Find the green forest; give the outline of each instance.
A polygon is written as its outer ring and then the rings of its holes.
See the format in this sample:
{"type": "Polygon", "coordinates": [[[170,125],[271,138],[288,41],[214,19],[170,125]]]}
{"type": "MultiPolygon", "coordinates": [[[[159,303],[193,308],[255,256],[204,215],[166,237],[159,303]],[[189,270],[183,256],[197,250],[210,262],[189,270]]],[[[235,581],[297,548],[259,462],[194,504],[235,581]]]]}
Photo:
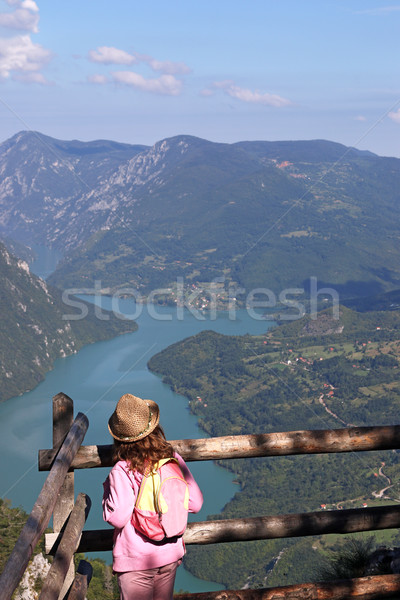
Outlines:
{"type": "MultiPolygon", "coordinates": [[[[79,221],[84,233],[84,244],[70,250],[48,281],[59,287],[87,286],[100,279],[105,288],[118,289],[122,286],[137,289],[145,296],[157,288],[173,288],[179,276],[186,285],[206,286],[217,278],[223,278],[226,283],[248,291],[261,286],[277,292],[289,287],[308,288],[311,273],[323,286],[334,287],[343,299],[382,293],[399,287],[400,275],[397,249],[398,229],[398,172],[397,159],[379,157],[325,141],[294,142],[284,143],[253,142],[224,145],[215,144],[189,136],[179,136],[171,140],[162,183],[154,189],[143,184],[139,189],[127,180],[123,192],[125,201],[119,205],[119,220],[110,228],[87,229],[86,214],[79,221]],[[181,155],[179,142],[188,144],[188,153],[181,155]]],[[[115,202],[121,191],[111,186],[98,194],[115,202]]]]}
{"type": "Polygon", "coordinates": [[[36,386],[52,367],[56,359],[76,352],[86,344],[108,339],[137,329],[137,324],[130,320],[122,319],[115,313],[107,312],[102,320],[97,318],[93,305],[82,301],[71,295],[64,300],[61,291],[46,284],[39,278],[30,273],[27,266],[9,253],[0,242],[0,278],[3,284],[0,288],[0,301],[2,309],[2,334],[0,338],[0,401],[6,400],[36,386]]]}
{"type": "MultiPolygon", "coordinates": [[[[199,417],[200,425],[210,436],[263,433],[307,429],[332,429],[341,427],[397,423],[400,388],[400,311],[357,313],[341,305],[338,321],[330,309],[319,313],[315,320],[308,317],[276,328],[258,336],[228,337],[208,330],[167,348],[149,361],[149,368],[163,375],[164,382],[189,399],[190,409],[199,417]]],[[[256,516],[340,508],[354,508],[398,501],[400,467],[398,451],[372,452],[227,460],[222,464],[234,473],[239,486],[236,494],[219,515],[211,515],[212,519],[256,516]]],[[[189,548],[184,564],[197,576],[217,581],[231,588],[281,585],[312,580],[310,565],[318,564],[328,550],[338,547],[340,535],[323,538],[285,539],[189,548]]],[[[376,542],[400,543],[397,533],[385,531],[375,535],[376,542]]]]}
{"type": "MultiPolygon", "coordinates": [[[[0,499],[0,571],[1,573],[15,545],[19,535],[29,516],[22,509],[11,507],[8,501],[0,499]]],[[[93,573],[87,595],[87,600],[116,600],[119,596],[116,579],[112,577],[112,568],[102,560],[97,558],[95,559],[91,558],[90,563],[93,569],[93,573]]],[[[30,578],[33,583],[32,591],[40,593],[43,583],[43,579],[40,573],[30,578]]],[[[45,554],[44,538],[42,537],[34,551],[33,557],[40,553],[45,554]]],[[[75,565],[78,566],[80,560],[86,557],[78,553],[75,557],[75,565]]],[[[16,591],[23,593],[23,582],[19,586],[16,591]]],[[[50,557],[46,558],[51,561],[50,557]]]]}

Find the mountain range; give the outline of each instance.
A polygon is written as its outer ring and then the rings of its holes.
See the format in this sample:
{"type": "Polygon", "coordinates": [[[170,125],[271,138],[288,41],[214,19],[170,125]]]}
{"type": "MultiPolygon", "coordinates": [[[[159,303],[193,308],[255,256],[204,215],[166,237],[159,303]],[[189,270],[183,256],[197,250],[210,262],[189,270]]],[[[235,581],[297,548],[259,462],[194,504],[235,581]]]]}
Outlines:
{"type": "Polygon", "coordinates": [[[21,132],[0,145],[0,232],[25,243],[41,243],[60,249],[65,256],[49,281],[60,287],[91,287],[96,279],[107,290],[128,287],[148,292],[157,287],[172,286],[179,276],[190,286],[219,279],[247,290],[262,287],[278,292],[287,287],[307,290],[311,277],[317,277],[320,286],[332,286],[344,297],[378,294],[400,287],[399,211],[400,161],[322,140],[290,142],[244,142],[221,144],[189,136],[179,136],[159,141],[152,147],[99,140],[94,142],[60,141],[35,132],[21,132]]]}

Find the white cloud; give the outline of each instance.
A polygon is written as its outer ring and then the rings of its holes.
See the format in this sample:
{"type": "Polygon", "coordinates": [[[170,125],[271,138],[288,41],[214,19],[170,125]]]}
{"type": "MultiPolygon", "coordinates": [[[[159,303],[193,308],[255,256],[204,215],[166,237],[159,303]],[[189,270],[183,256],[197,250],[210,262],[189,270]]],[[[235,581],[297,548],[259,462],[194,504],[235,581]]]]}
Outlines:
{"type": "Polygon", "coordinates": [[[94,50],[90,50],[88,54],[88,58],[91,62],[100,63],[104,65],[124,65],[143,64],[148,66],[154,71],[161,73],[160,77],[147,78],[141,74],[133,71],[113,71],[110,76],[95,74],[87,77],[88,83],[101,84],[112,82],[132,87],[147,92],[164,95],[176,96],[180,94],[183,86],[183,82],[174,76],[188,73],[192,70],[183,62],[163,61],[158,60],[148,55],[136,53],[130,53],[115,47],[101,46],[94,50]]]}
{"type": "Polygon", "coordinates": [[[4,13],[0,14],[0,26],[18,30],[23,30],[35,32],[38,32],[38,24],[39,18],[38,14],[35,14],[28,10],[20,8],[22,9],[18,9],[12,13],[4,13]]]}
{"type": "MultiPolygon", "coordinates": [[[[0,78],[6,79],[11,77],[28,80],[27,73],[36,73],[36,82],[45,83],[44,77],[38,78],[38,73],[49,61],[52,56],[51,52],[40,45],[33,43],[29,35],[16,36],[16,37],[0,39],[0,78]]],[[[32,74],[30,78],[32,82],[32,74]]]]}
{"type": "Polygon", "coordinates": [[[102,46],[94,50],[89,51],[89,60],[93,62],[105,64],[116,64],[129,65],[134,64],[138,62],[136,56],[114,47],[102,46]]]}
{"type": "MultiPolygon", "coordinates": [[[[245,102],[277,107],[287,106],[292,104],[290,100],[274,94],[259,92],[237,86],[232,80],[225,80],[224,81],[214,82],[213,87],[217,89],[221,89],[224,93],[231,97],[239,100],[245,102]]],[[[206,94],[210,95],[208,90],[203,90],[206,94]]]]}
{"type": "MultiPolygon", "coordinates": [[[[0,39],[0,79],[6,79],[10,78],[27,83],[47,84],[45,77],[40,71],[52,58],[52,53],[40,45],[33,43],[29,34],[24,34],[0,39]]],[[[38,32],[39,8],[34,0],[5,0],[6,4],[15,10],[0,13],[0,27],[34,33],[38,32]]]]}
{"type": "Polygon", "coordinates": [[[22,0],[24,1],[7,0],[8,5],[17,8],[12,12],[6,12],[0,13],[0,26],[13,29],[34,32],[38,32],[39,12],[38,5],[32,0],[22,0]]]}
{"type": "Polygon", "coordinates": [[[191,69],[183,62],[161,61],[151,56],[137,53],[129,53],[123,50],[114,47],[102,46],[94,50],[89,50],[88,57],[91,62],[106,64],[112,64],[129,65],[142,63],[146,64],[154,71],[169,75],[184,74],[190,73],[191,69]]]}
{"type": "Polygon", "coordinates": [[[366,117],[362,115],[357,115],[359,116],[354,117],[354,120],[362,122],[364,122],[368,119],[366,117]]]}
{"type": "Polygon", "coordinates": [[[39,11],[38,7],[35,1],[33,0],[5,0],[6,4],[10,6],[17,6],[31,10],[35,12],[39,11]]]}
{"type": "Polygon", "coordinates": [[[389,112],[388,117],[395,122],[400,124],[400,107],[397,111],[393,112],[389,112]]]}
{"type": "Polygon", "coordinates": [[[93,74],[95,75],[88,76],[87,80],[91,83],[98,84],[106,84],[108,81],[107,77],[103,75],[97,74],[93,74]]]}
{"type": "Polygon", "coordinates": [[[121,71],[112,73],[112,77],[114,82],[130,86],[143,91],[164,95],[171,95],[175,96],[180,94],[182,87],[182,82],[178,80],[172,75],[162,75],[158,78],[148,79],[137,73],[129,71],[121,71]]]}
{"type": "Polygon", "coordinates": [[[23,0],[21,4],[21,5],[23,8],[28,9],[34,12],[39,12],[39,9],[35,1],[33,0],[23,0]]]}
{"type": "Polygon", "coordinates": [[[138,59],[146,63],[154,71],[160,72],[166,74],[172,75],[181,74],[187,74],[191,72],[191,70],[186,64],[182,62],[164,61],[160,61],[152,57],[145,55],[137,55],[138,59]]]}

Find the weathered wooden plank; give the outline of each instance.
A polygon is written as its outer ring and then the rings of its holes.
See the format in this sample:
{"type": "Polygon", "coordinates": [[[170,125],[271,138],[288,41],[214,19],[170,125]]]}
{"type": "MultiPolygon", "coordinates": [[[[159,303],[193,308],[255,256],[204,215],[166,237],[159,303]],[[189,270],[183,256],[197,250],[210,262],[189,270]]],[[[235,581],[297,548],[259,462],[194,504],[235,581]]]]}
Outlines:
{"type": "MultiPolygon", "coordinates": [[[[80,537],[88,514],[91,506],[91,502],[89,497],[81,493],[78,496],[74,507],[68,519],[50,569],[43,585],[39,600],[58,600],[74,554],[79,544],[80,537]]],[[[68,589],[75,578],[72,578],[67,588],[68,589]]]]}
{"type": "Polygon", "coordinates": [[[296,514],[289,514],[240,519],[230,519],[191,524],[185,539],[186,544],[203,544],[264,539],[271,539],[320,535],[331,533],[347,534],[356,532],[400,527],[400,505],[329,511],[318,511],[296,514]]]}
{"type": "Polygon", "coordinates": [[[75,578],[68,595],[66,600],[85,600],[89,584],[93,573],[93,569],[89,562],[81,560],[78,566],[77,572],[75,578]]]}
{"type": "Polygon", "coordinates": [[[16,588],[25,570],[36,545],[48,524],[57,499],[58,493],[74,457],[83,440],[88,427],[88,418],[80,412],[74,422],[56,458],[37,500],[0,577],[0,600],[10,600],[13,592],[16,588]]]}
{"type": "MultiPolygon", "coordinates": [[[[96,551],[107,551],[112,550],[113,544],[113,529],[100,529],[96,530],[87,530],[83,531],[77,552],[82,553],[96,551]]],[[[49,533],[45,535],[45,550],[47,555],[54,555],[61,538],[61,533],[49,533]]]]}
{"type": "MultiPolygon", "coordinates": [[[[58,451],[68,432],[72,425],[74,417],[73,412],[74,411],[73,400],[64,393],[60,393],[53,397],[53,450],[58,451]]],[[[61,531],[74,506],[74,471],[67,473],[67,474],[58,496],[53,513],[53,529],[56,533],[61,531]]],[[[75,572],[73,560],[72,559],[66,576],[63,588],[60,593],[60,598],[64,598],[66,590],[68,590],[74,580],[75,572]]]]}
{"type": "MultiPolygon", "coordinates": [[[[112,445],[95,445],[93,446],[81,446],[78,452],[79,456],[76,456],[70,469],[79,469],[103,467],[112,467],[112,445]]],[[[38,467],[39,471],[45,471],[50,469],[56,454],[53,449],[43,449],[38,451],[38,467]]]]}
{"type": "MultiPolygon", "coordinates": [[[[53,397],[53,450],[57,452],[68,433],[73,423],[73,400],[62,392],[53,397]]],[[[53,513],[53,528],[55,532],[59,532],[73,509],[74,503],[74,472],[67,474],[64,482],[60,490],[53,513]]]]}
{"type": "Polygon", "coordinates": [[[396,574],[372,576],[362,578],[329,582],[307,583],[274,588],[235,590],[174,595],[175,600],[379,600],[400,596],[400,575],[396,574]]]}
{"type": "Polygon", "coordinates": [[[68,433],[73,423],[73,401],[70,397],[63,393],[59,393],[53,397],[53,448],[57,450],[60,448],[68,433]]]}
{"type": "MultiPolygon", "coordinates": [[[[225,436],[212,438],[175,440],[170,442],[186,461],[230,459],[251,457],[293,455],[300,454],[312,454],[394,449],[400,448],[400,425],[393,426],[357,427],[329,430],[309,430],[250,435],[225,436]]],[[[103,467],[112,467],[112,445],[98,445],[96,446],[82,446],[72,464],[73,469],[103,467]]],[[[39,470],[48,470],[51,466],[54,455],[53,449],[39,450],[39,470]]]]}
{"type": "MultiPolygon", "coordinates": [[[[361,509],[353,509],[278,515],[240,519],[232,519],[189,523],[184,535],[185,544],[207,544],[271,539],[320,535],[331,533],[346,534],[362,531],[368,531],[400,527],[400,505],[369,507],[361,509]]],[[[107,551],[112,549],[113,535],[113,529],[105,529],[93,531],[84,531],[77,552],[107,551]]]]}

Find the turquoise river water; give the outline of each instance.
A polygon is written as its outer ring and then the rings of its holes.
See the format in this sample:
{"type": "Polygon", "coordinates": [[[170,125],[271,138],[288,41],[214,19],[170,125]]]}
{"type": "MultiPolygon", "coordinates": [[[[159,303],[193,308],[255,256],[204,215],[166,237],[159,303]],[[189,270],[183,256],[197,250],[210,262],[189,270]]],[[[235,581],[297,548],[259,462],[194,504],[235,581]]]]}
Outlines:
{"type": "MultiPolygon", "coordinates": [[[[173,307],[135,305],[132,299],[119,299],[118,306],[120,311],[129,315],[135,315],[139,328],[136,332],[84,347],[79,353],[56,361],[53,369],[35,389],[0,404],[0,491],[1,497],[10,499],[13,506],[20,506],[29,513],[43,485],[46,474],[37,471],[37,453],[39,449],[51,447],[52,425],[52,397],[59,392],[64,392],[74,400],[74,411],[86,413],[90,424],[83,444],[109,444],[112,440],[107,430],[107,421],[119,397],[126,392],[154,400],[160,405],[162,425],[169,439],[206,437],[197,424],[197,418],[189,412],[187,399],[175,393],[147,368],[149,358],[169,345],[207,329],[229,335],[256,334],[265,332],[274,323],[252,317],[246,310],[237,310],[234,321],[225,313],[218,313],[214,320],[205,314],[195,316],[186,310],[181,314],[173,307]]],[[[191,520],[202,521],[209,515],[218,513],[237,491],[232,474],[209,461],[188,464],[204,492],[204,505],[200,513],[192,516],[191,520]]],[[[108,473],[107,469],[80,470],[75,472],[75,490],[87,493],[92,501],[92,507],[85,529],[95,529],[109,527],[102,521],[101,512],[102,483],[108,473]]],[[[222,589],[219,584],[196,579],[182,567],[178,570],[176,588],[197,592],[222,589]]],[[[55,255],[40,248],[40,255],[31,270],[43,277],[48,275],[56,264],[55,255]]],[[[102,299],[102,308],[112,308],[112,298],[106,297],[102,299]]],[[[111,563],[111,553],[96,554],[111,563]]]]}

